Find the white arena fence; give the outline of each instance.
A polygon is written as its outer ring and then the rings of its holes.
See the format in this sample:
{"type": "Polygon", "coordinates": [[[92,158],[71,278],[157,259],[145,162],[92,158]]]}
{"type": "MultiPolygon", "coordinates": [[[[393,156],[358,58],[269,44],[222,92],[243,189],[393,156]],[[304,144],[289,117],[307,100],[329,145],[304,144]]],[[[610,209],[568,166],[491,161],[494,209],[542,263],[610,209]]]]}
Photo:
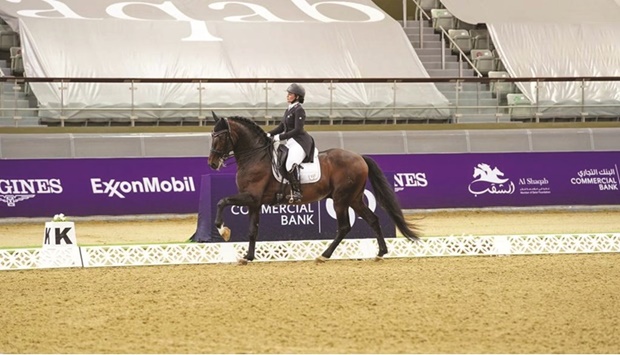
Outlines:
{"type": "MultiPolygon", "coordinates": [[[[0,270],[16,270],[49,268],[82,267],[144,266],[151,265],[210,264],[237,262],[238,257],[244,255],[248,243],[191,243],[105,246],[65,246],[34,248],[0,249],[0,270]]],[[[506,235],[430,237],[414,243],[404,238],[390,238],[386,239],[390,252],[384,257],[391,258],[519,255],[602,253],[620,253],[620,233],[599,233],[591,234],[506,235]]],[[[298,261],[310,261],[319,256],[328,246],[331,240],[308,240],[302,241],[258,242],[255,262],[298,261]]],[[[350,239],[342,242],[333,254],[332,259],[373,259],[377,251],[376,239],[350,239]]]]}

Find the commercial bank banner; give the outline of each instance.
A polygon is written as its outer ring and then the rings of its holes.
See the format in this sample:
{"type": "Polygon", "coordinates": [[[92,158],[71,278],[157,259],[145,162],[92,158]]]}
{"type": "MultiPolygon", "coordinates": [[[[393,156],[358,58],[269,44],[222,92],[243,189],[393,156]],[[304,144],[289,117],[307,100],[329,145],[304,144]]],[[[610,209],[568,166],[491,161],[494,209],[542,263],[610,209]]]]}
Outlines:
{"type": "Polygon", "coordinates": [[[615,205],[620,204],[619,180],[620,152],[556,152],[552,153],[514,153],[393,155],[373,156],[385,171],[394,172],[394,188],[404,208],[471,208],[494,207],[516,207],[562,205],[615,205]]]}
{"type": "MultiPolygon", "coordinates": [[[[406,209],[446,208],[516,207],[562,205],[620,205],[619,176],[620,152],[556,152],[552,153],[477,153],[457,154],[371,155],[386,173],[393,176],[395,190],[402,207],[406,209]]],[[[55,159],[13,160],[0,160],[0,218],[13,217],[50,217],[60,212],[68,216],[155,214],[198,213],[199,209],[201,180],[203,175],[222,175],[234,173],[236,169],[234,162],[217,173],[208,167],[206,158],[184,158],[55,159]]]]}
{"type": "MultiPolygon", "coordinates": [[[[321,201],[298,205],[263,205],[261,209],[258,240],[265,241],[285,240],[332,239],[336,236],[337,228],[337,222],[332,198],[321,201]]],[[[200,204],[197,229],[192,241],[203,242],[223,242],[213,223],[216,215],[218,201],[227,196],[235,195],[237,191],[234,174],[210,174],[202,176],[200,204]]],[[[225,223],[231,230],[231,236],[230,241],[237,242],[248,241],[249,219],[247,207],[231,205],[224,208],[223,217],[225,223]]],[[[378,217],[384,236],[389,237],[395,237],[395,226],[386,213],[378,205],[369,183],[367,183],[363,198],[369,207],[378,217]]],[[[352,228],[349,235],[359,238],[374,238],[375,234],[366,222],[356,215],[353,209],[349,209],[349,222],[352,228]]]]}

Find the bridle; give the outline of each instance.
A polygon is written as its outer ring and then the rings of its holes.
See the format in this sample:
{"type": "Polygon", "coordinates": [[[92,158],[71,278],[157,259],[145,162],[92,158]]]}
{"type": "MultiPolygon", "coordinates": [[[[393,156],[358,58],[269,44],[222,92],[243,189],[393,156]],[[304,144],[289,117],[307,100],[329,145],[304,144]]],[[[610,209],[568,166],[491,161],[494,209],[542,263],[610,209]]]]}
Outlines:
{"type": "MultiPolygon", "coordinates": [[[[225,161],[235,155],[234,150],[235,142],[233,141],[229,123],[227,118],[222,118],[226,124],[226,129],[221,130],[217,132],[212,132],[212,141],[219,136],[225,134],[227,139],[227,147],[230,146],[227,152],[226,151],[222,151],[212,148],[209,150],[213,153],[220,155],[220,160],[225,161]]],[[[272,146],[272,144],[268,144],[264,146],[257,149],[252,149],[246,152],[240,152],[236,155],[240,158],[254,155],[260,152],[265,149],[267,149],[272,146]]]]}
{"type": "Polygon", "coordinates": [[[220,156],[222,160],[226,160],[232,156],[234,155],[234,153],[230,154],[233,150],[234,146],[234,144],[230,130],[230,128],[227,121],[226,120],[226,124],[227,128],[223,130],[216,132],[212,133],[212,139],[214,139],[221,135],[226,134],[227,140],[227,146],[231,146],[230,147],[227,152],[218,150],[213,148],[212,147],[210,151],[213,153],[220,155],[220,156]]]}

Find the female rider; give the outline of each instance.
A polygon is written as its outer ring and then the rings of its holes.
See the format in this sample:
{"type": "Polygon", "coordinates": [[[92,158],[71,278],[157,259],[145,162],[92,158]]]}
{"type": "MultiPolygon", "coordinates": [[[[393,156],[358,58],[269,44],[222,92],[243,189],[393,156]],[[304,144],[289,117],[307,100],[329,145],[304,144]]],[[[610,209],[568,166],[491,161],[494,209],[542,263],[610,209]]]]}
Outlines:
{"type": "Polygon", "coordinates": [[[292,192],[289,197],[289,203],[296,203],[302,200],[299,170],[300,165],[308,156],[311,162],[314,148],[314,139],[305,131],[304,127],[306,116],[305,111],[302,105],[304,101],[305,94],[305,90],[301,85],[293,83],[287,89],[287,101],[289,105],[279,125],[275,128],[268,132],[268,136],[273,137],[273,142],[283,141],[288,149],[288,153],[285,165],[286,173],[285,178],[290,181],[292,192]]]}

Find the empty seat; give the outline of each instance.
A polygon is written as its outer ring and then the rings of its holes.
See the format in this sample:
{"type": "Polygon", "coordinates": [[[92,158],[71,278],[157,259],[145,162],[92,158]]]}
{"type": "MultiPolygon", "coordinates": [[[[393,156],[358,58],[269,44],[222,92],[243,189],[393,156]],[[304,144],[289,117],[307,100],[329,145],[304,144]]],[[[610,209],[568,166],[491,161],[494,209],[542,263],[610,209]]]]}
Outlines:
{"type": "Polygon", "coordinates": [[[492,51],[495,58],[495,67],[494,71],[507,71],[507,70],[503,62],[496,49],[493,49],[492,51]]]}
{"type": "Polygon", "coordinates": [[[86,126],[110,126],[111,124],[111,118],[107,117],[91,117],[86,120],[86,126]]]}
{"type": "MultiPolygon", "coordinates": [[[[494,97],[499,97],[501,98],[510,93],[515,93],[515,84],[511,82],[503,82],[499,80],[497,81],[490,81],[490,90],[494,97]]],[[[488,71],[488,78],[510,78],[509,74],[505,71],[488,71]]]]}
{"type": "Polygon", "coordinates": [[[472,47],[471,38],[469,33],[467,30],[459,29],[450,29],[448,31],[449,37],[454,41],[451,41],[450,46],[453,54],[459,53],[459,49],[467,54],[471,51],[472,47]]]}
{"type": "Polygon", "coordinates": [[[0,30],[0,50],[7,51],[9,51],[11,47],[16,47],[20,46],[18,33],[15,32],[11,30],[0,30]]]}
{"type": "Polygon", "coordinates": [[[487,29],[470,29],[469,32],[472,39],[472,49],[491,49],[491,40],[487,29]]]}
{"type": "Polygon", "coordinates": [[[441,7],[441,2],[438,0],[420,0],[418,1],[419,7],[416,7],[415,14],[415,19],[418,20],[423,20],[424,18],[422,15],[422,11],[423,11],[428,14],[432,9],[439,8],[441,7]]]}
{"type": "Polygon", "coordinates": [[[133,120],[127,115],[121,115],[117,116],[111,117],[110,122],[110,126],[133,126],[134,124],[134,120],[133,120]]]}
{"type": "Polygon", "coordinates": [[[11,71],[12,75],[17,76],[22,76],[24,72],[23,60],[22,56],[21,47],[11,47],[10,50],[11,67],[11,71]]]}
{"type": "Polygon", "coordinates": [[[488,75],[488,72],[495,70],[495,58],[492,52],[489,50],[472,49],[470,53],[471,53],[471,58],[474,65],[482,75],[488,75]]]}
{"type": "Polygon", "coordinates": [[[511,120],[520,121],[532,121],[534,116],[533,108],[530,101],[526,96],[522,94],[513,93],[511,94],[507,94],[507,100],[509,112],[511,120]]]}
{"type": "MultiPolygon", "coordinates": [[[[185,118],[181,117],[174,116],[172,117],[160,117],[154,125],[161,126],[182,126],[185,118]]],[[[137,124],[140,122],[138,121],[135,123],[137,124]]]]}
{"type": "Polygon", "coordinates": [[[159,117],[145,116],[137,116],[133,122],[132,126],[157,126],[159,123],[159,117]]]}
{"type": "Polygon", "coordinates": [[[455,19],[453,15],[446,9],[431,9],[431,16],[432,26],[435,32],[441,32],[441,28],[447,31],[447,30],[455,28],[455,19]]]}

